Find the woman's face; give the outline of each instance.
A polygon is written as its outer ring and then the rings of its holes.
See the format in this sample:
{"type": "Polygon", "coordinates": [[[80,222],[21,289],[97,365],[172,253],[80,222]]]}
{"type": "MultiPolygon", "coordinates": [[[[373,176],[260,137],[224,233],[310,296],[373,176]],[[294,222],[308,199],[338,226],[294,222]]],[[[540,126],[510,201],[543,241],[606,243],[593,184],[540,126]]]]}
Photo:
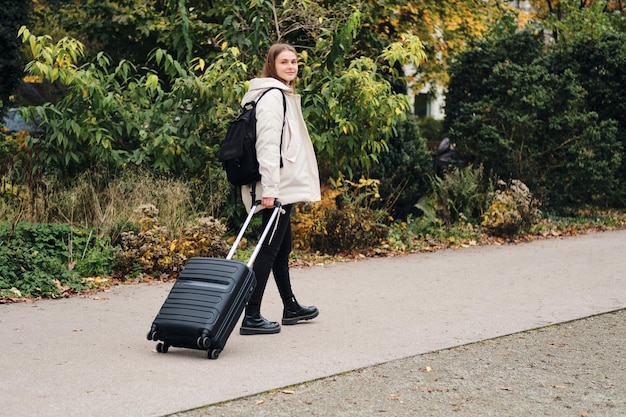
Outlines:
{"type": "Polygon", "coordinates": [[[287,84],[289,85],[297,76],[298,71],[297,58],[296,54],[289,50],[285,50],[278,54],[274,63],[277,76],[287,84]]]}

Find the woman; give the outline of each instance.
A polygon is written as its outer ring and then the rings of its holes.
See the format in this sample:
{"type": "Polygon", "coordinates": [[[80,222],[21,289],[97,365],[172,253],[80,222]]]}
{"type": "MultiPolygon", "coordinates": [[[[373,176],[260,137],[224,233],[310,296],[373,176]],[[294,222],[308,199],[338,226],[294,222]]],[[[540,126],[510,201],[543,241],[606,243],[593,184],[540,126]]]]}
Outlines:
{"type": "MultiPolygon", "coordinates": [[[[280,323],[267,321],[260,313],[262,299],[271,270],[284,305],[282,325],[291,325],[317,317],[320,311],[314,306],[301,306],[296,300],[292,291],[289,272],[289,259],[292,247],[290,213],[293,203],[320,201],[320,188],[318,168],[313,146],[302,114],[300,97],[295,91],[294,83],[298,73],[297,52],[291,45],[277,44],[270,48],[263,70],[262,78],[251,79],[249,89],[241,104],[257,100],[266,90],[270,89],[256,105],[257,133],[256,149],[261,179],[254,187],[256,199],[260,199],[263,212],[263,228],[267,225],[276,200],[281,202],[284,211],[277,219],[277,223],[263,243],[253,267],[258,282],[246,307],[240,331],[241,335],[270,334],[280,332],[280,323]]],[[[242,197],[248,211],[252,205],[251,187],[242,186],[242,197]]]]}

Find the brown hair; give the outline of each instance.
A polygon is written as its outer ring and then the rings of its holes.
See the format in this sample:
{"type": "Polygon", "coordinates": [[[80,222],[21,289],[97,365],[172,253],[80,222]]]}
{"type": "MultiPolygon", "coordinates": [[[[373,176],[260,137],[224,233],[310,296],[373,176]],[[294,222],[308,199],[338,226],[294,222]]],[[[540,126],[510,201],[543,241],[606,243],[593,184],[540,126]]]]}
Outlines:
{"type": "MultiPolygon", "coordinates": [[[[263,69],[262,73],[262,77],[269,77],[274,78],[282,82],[286,82],[277,75],[275,67],[275,62],[278,55],[283,52],[287,50],[293,52],[297,57],[297,52],[294,47],[288,44],[275,44],[270,47],[263,69]]],[[[291,87],[295,87],[292,84],[291,87]]]]}

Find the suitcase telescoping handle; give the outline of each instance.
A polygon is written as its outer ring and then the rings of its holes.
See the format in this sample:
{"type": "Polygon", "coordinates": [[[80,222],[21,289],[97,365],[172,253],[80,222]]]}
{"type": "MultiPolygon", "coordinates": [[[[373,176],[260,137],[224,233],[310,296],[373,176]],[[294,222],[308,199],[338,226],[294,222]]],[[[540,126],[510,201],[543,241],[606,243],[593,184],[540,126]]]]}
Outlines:
{"type": "MultiPolygon", "coordinates": [[[[281,203],[276,200],[274,204],[274,208],[271,216],[251,256],[247,263],[247,267],[251,267],[255,260],[259,252],[264,241],[272,227],[281,209],[281,203]]],[[[261,204],[261,200],[256,200],[253,205],[235,241],[226,258],[227,259],[232,259],[243,236],[256,210],[257,206],[261,204]]]]}

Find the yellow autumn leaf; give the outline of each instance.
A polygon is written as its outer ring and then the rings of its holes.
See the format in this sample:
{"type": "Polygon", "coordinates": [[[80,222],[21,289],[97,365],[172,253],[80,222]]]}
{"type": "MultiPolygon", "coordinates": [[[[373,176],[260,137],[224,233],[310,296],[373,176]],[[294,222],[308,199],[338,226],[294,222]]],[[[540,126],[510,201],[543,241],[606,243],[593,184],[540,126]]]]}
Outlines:
{"type": "Polygon", "coordinates": [[[194,70],[198,70],[203,71],[205,67],[206,63],[203,59],[198,59],[198,60],[194,68],[194,70]]]}

